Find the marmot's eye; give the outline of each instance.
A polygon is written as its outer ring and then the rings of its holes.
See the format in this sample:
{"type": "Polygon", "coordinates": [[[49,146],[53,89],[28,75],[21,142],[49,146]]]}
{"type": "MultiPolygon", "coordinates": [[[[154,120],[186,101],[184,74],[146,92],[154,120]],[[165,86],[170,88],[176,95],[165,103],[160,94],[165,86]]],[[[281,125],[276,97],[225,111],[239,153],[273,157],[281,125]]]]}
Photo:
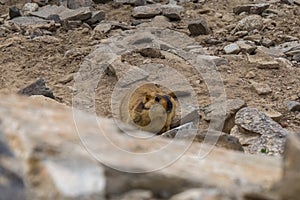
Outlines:
{"type": "Polygon", "coordinates": [[[158,102],[160,101],[160,98],[159,97],[155,97],[155,101],[158,102]]]}

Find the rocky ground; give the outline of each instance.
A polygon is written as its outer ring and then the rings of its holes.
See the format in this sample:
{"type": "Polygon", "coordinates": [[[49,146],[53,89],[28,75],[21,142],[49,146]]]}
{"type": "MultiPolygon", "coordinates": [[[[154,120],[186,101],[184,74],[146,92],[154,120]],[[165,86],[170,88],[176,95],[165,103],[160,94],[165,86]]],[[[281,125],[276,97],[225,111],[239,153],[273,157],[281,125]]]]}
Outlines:
{"type": "MultiPolygon", "coordinates": [[[[221,110],[213,99],[228,103],[224,113],[225,126],[211,132],[212,138],[218,146],[254,154],[281,155],[284,150],[286,135],[300,132],[300,0],[267,0],[263,1],[237,0],[228,1],[220,0],[172,1],[146,0],[116,0],[112,1],[90,0],[48,0],[0,0],[0,91],[2,95],[18,93],[25,94],[32,94],[38,90],[23,89],[38,79],[43,77],[49,90],[40,93],[68,106],[74,106],[79,95],[89,97],[89,93],[80,93],[88,87],[90,91],[95,91],[95,109],[98,116],[113,118],[112,100],[117,92],[126,91],[127,86],[142,80],[153,81],[161,80],[180,92],[187,91],[173,71],[163,74],[163,68],[169,66],[186,80],[194,95],[197,106],[188,103],[181,116],[184,122],[191,122],[200,114],[202,118],[197,126],[199,130],[194,139],[195,142],[203,142],[208,126],[214,122],[214,111],[221,110]],[[131,78],[129,84],[117,90],[116,87],[125,71],[133,66],[137,66],[136,71],[131,78]],[[224,95],[217,95],[219,87],[224,88],[224,95]],[[86,83],[85,88],[80,88],[80,83],[86,83]],[[161,70],[159,75],[155,70],[161,70]]],[[[37,85],[45,91],[44,81],[40,81],[37,85]]],[[[172,131],[162,135],[168,137],[175,137],[172,131]]],[[[220,127],[217,121],[215,126],[220,127]]]]}

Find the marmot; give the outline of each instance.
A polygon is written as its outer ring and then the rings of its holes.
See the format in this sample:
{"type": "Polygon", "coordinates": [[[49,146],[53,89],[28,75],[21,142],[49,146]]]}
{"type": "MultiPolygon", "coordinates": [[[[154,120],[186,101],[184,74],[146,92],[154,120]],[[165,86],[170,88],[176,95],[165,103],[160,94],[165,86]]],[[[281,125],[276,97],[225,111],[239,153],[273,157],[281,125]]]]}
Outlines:
{"type": "Polygon", "coordinates": [[[176,105],[176,97],[174,93],[167,93],[162,90],[157,84],[151,83],[146,83],[138,88],[130,94],[125,99],[121,104],[121,120],[130,124],[132,124],[138,128],[145,131],[152,132],[160,134],[166,131],[170,130],[170,126],[175,115],[176,105]]]}

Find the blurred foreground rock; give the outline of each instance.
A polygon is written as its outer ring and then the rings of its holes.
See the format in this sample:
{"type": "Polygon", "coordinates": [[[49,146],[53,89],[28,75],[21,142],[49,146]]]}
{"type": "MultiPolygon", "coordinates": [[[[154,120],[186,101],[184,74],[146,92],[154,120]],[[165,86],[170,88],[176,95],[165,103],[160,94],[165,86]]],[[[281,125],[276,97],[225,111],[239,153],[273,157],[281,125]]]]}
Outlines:
{"type": "MultiPolygon", "coordinates": [[[[200,188],[191,190],[193,194],[183,193],[172,197],[179,200],[181,196],[213,197],[219,196],[223,199],[231,199],[240,198],[244,192],[257,191],[269,188],[281,178],[280,159],[276,157],[263,157],[251,155],[215,148],[202,144],[192,144],[187,151],[190,144],[182,140],[173,140],[156,137],[149,139],[142,139],[150,135],[142,132],[130,131],[125,134],[121,131],[113,120],[101,118],[76,110],[60,104],[51,99],[40,96],[27,97],[2,96],[0,102],[0,135],[7,141],[0,146],[6,145],[21,164],[16,166],[20,166],[22,173],[20,180],[24,181],[27,199],[109,199],[113,196],[120,195],[131,190],[140,189],[152,192],[137,193],[138,196],[148,196],[163,199],[169,199],[174,195],[193,188],[200,188]],[[128,134],[136,136],[131,138],[128,134]]],[[[9,188],[17,190],[18,184],[10,184],[9,188]]],[[[14,195],[19,195],[15,192],[11,197],[15,200],[14,195]]],[[[5,183],[0,182],[0,187],[5,183]]]]}

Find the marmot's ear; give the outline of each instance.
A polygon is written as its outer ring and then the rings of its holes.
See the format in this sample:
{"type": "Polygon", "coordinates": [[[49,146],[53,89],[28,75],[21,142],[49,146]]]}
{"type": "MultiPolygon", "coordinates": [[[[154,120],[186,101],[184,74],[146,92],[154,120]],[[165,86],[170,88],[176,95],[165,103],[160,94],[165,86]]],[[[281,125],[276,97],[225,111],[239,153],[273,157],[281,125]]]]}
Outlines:
{"type": "Polygon", "coordinates": [[[160,85],[159,84],[155,84],[156,87],[160,88],[160,85]]]}
{"type": "Polygon", "coordinates": [[[177,96],[176,95],[174,92],[172,92],[168,93],[169,96],[176,100],[177,100],[177,96]]]}

